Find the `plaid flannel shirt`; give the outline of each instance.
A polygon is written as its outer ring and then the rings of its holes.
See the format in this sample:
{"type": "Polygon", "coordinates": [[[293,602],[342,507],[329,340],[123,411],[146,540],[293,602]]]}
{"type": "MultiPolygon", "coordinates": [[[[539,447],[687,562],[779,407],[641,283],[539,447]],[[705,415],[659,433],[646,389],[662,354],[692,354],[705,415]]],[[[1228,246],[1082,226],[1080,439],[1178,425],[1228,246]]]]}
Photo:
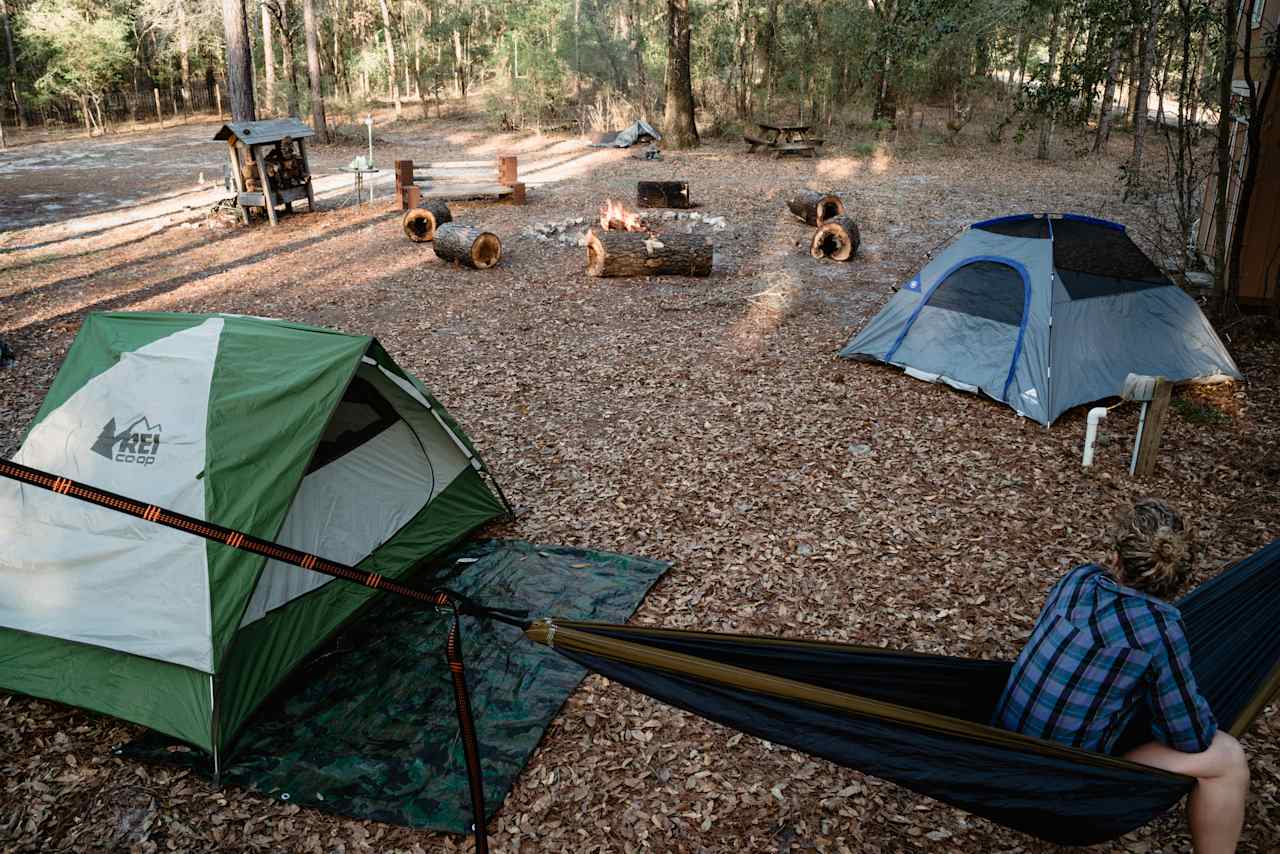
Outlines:
{"type": "Polygon", "coordinates": [[[1198,693],[1179,611],[1173,605],[1117,583],[1103,568],[1091,564],[1074,568],[1053,588],[1025,648],[1018,657],[992,719],[995,726],[1099,752],[1110,752],[1124,729],[1145,704],[1151,715],[1153,738],[1177,750],[1196,753],[1207,749],[1218,727],[1205,699],[1198,693]]]}

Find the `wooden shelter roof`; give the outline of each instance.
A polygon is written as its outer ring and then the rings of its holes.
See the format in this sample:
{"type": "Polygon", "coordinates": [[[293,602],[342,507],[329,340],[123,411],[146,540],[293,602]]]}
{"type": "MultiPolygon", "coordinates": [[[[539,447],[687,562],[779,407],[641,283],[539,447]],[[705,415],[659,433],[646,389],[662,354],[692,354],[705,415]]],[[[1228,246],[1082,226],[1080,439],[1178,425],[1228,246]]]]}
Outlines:
{"type": "Polygon", "coordinates": [[[271,119],[270,120],[247,122],[232,122],[223,125],[214,137],[215,141],[234,139],[246,144],[257,144],[274,142],[284,138],[301,139],[313,136],[314,132],[311,127],[295,118],[271,119]]]}

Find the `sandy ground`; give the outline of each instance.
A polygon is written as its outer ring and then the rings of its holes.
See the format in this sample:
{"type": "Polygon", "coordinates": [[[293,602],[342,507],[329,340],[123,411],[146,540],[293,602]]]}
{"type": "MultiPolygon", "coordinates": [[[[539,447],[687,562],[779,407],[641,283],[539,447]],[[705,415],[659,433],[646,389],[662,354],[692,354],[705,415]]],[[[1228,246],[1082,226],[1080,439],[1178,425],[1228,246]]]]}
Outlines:
{"type": "MultiPolygon", "coordinates": [[[[1249,383],[1179,396],[1154,477],[1135,483],[1125,472],[1137,412],[1122,407],[1107,420],[1095,470],[1080,472],[1083,411],[1072,411],[1048,431],[991,402],[913,380],[890,368],[839,361],[833,355],[933,248],[967,222],[1018,210],[1072,210],[1142,225],[1143,209],[1119,202],[1116,158],[1037,164],[1026,150],[933,144],[926,138],[857,158],[835,149],[816,161],[748,157],[731,141],[645,163],[562,139],[494,135],[458,122],[388,128],[378,158],[484,156],[503,146],[558,161],[556,178],[533,190],[527,207],[481,202],[454,204],[454,218],[496,231],[505,241],[501,265],[484,273],[453,268],[404,238],[389,199],[356,208],[334,199],[275,228],[217,228],[195,207],[145,216],[104,213],[92,228],[70,232],[64,223],[10,232],[0,247],[0,332],[19,356],[0,376],[0,454],[13,453],[87,311],[127,309],[245,312],[375,334],[402,364],[424,379],[476,440],[509,497],[528,514],[489,533],[648,555],[676,561],[635,617],[641,623],[831,639],[970,656],[1011,657],[1020,647],[1048,588],[1074,562],[1097,557],[1108,514],[1140,494],[1162,494],[1181,507],[1200,533],[1199,578],[1280,536],[1280,344],[1239,327],[1223,330],[1249,383]],[[690,179],[701,212],[727,218],[724,231],[706,230],[717,250],[709,279],[601,280],[585,276],[585,250],[532,236],[531,225],[590,216],[605,197],[632,199],[636,179],[690,179]],[[852,264],[816,263],[805,252],[809,230],[785,213],[784,198],[801,185],[842,192],[863,230],[863,252],[852,264]]],[[[591,676],[565,707],[492,826],[495,851],[1045,851],[1051,847],[862,774],[752,740],[591,676]]],[[[469,841],[332,817],[112,757],[110,748],[138,732],[130,724],[24,697],[0,694],[0,850],[427,851],[468,849],[469,841]]],[[[1245,740],[1255,775],[1243,851],[1272,851],[1280,838],[1280,709],[1269,705],[1245,740]]],[[[1176,852],[1190,847],[1177,812],[1097,851],[1176,852]]],[[[354,157],[355,147],[333,149],[330,164],[354,157]]]]}

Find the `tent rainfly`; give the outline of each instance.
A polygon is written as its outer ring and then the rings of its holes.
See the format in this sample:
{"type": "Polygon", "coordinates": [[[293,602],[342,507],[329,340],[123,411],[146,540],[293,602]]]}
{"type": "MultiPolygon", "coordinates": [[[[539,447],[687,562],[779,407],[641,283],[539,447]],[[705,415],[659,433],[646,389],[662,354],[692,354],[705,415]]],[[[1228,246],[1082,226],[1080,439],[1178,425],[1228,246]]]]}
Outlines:
{"type": "MultiPolygon", "coordinates": [[[[375,339],[255,317],[153,313],[90,314],[83,325],[14,461],[397,579],[508,508],[463,430],[417,380],[397,366],[375,339]]],[[[370,599],[376,592],[36,488],[0,480],[0,687],[114,715],[180,738],[213,754],[215,764],[255,708],[291,670],[370,599]]]]}
{"type": "Polygon", "coordinates": [[[977,222],[925,265],[839,353],[843,358],[875,360],[903,367],[911,376],[990,396],[1013,407],[1018,413],[1047,425],[1073,406],[1120,394],[1128,373],[1163,376],[1171,381],[1241,379],[1237,366],[1194,300],[1163,275],[1127,234],[1122,224],[1074,214],[1024,214],[977,222]]]}

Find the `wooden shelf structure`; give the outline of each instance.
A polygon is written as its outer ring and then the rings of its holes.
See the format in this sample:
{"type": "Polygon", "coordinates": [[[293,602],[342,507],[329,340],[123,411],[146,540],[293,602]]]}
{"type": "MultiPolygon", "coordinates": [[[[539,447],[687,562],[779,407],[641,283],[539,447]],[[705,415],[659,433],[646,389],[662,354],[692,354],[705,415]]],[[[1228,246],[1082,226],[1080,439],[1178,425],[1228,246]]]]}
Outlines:
{"type": "Polygon", "coordinates": [[[294,117],[261,121],[226,123],[214,136],[214,141],[226,141],[232,177],[236,188],[237,202],[243,223],[249,223],[249,208],[263,208],[272,226],[278,223],[277,208],[283,206],[286,212],[293,212],[293,203],[305,199],[311,211],[316,209],[306,140],[315,134],[309,126],[294,117]]]}

